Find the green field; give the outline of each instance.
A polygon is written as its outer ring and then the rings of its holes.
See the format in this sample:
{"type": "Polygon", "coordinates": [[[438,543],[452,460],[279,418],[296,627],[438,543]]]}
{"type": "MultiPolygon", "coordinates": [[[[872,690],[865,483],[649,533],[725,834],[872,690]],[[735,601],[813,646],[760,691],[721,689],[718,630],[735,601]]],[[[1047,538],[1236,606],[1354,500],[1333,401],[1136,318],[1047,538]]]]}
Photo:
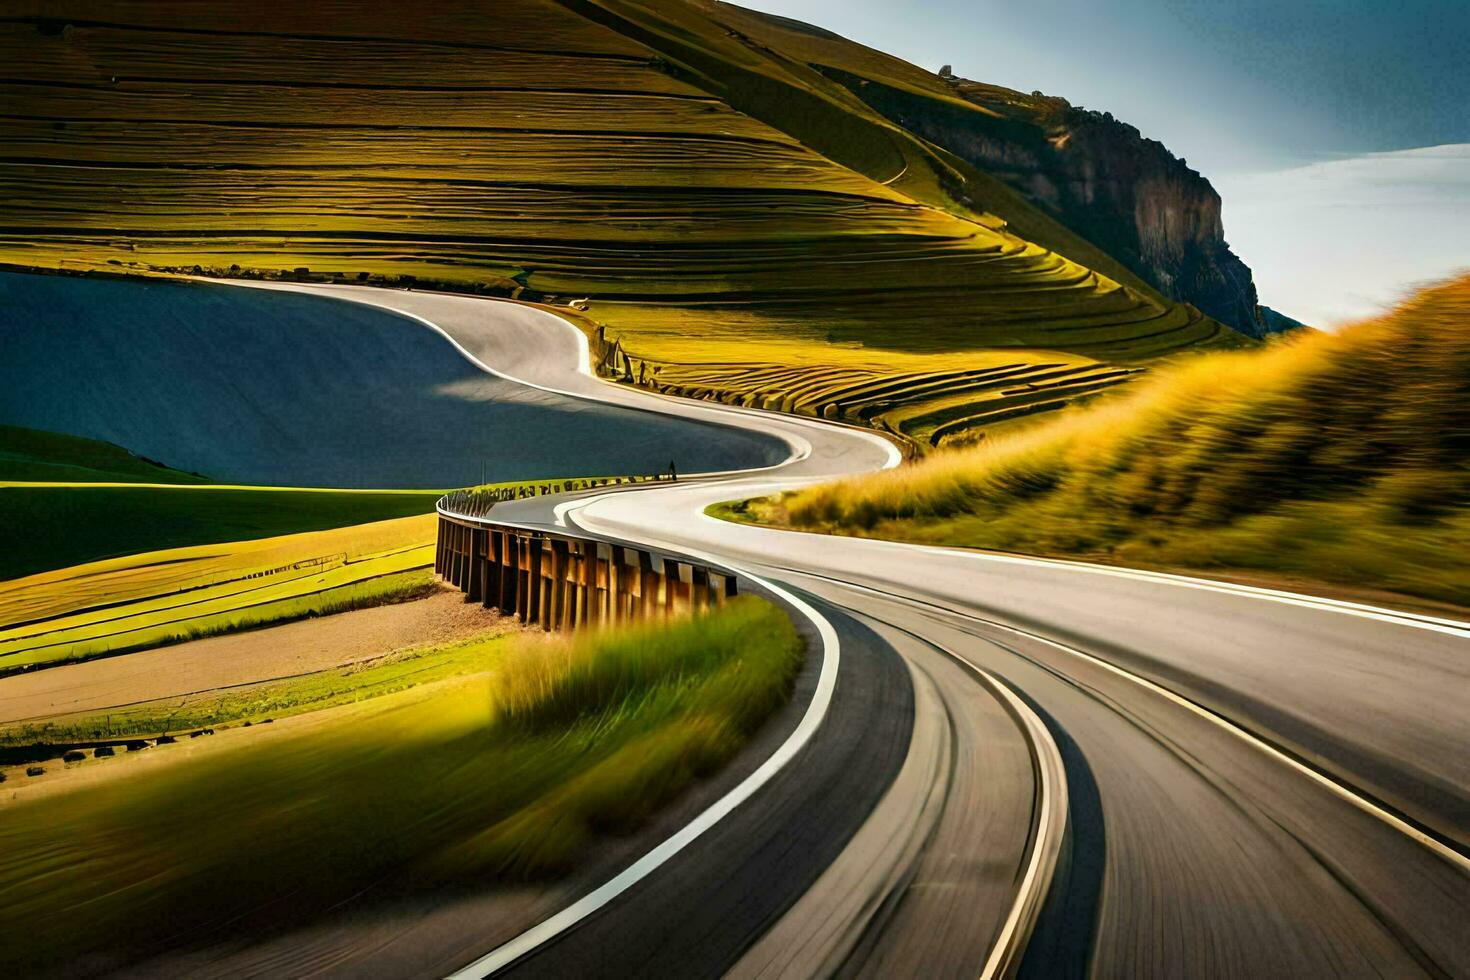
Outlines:
{"type": "Polygon", "coordinates": [[[216,486],[212,485],[0,484],[0,522],[9,527],[26,529],[0,557],[0,579],[17,579],[41,572],[129,554],[267,537],[366,523],[431,512],[439,491],[350,491],[216,486]]]}
{"type": "Polygon", "coordinates": [[[110,443],[68,435],[0,424],[0,485],[13,482],[74,483],[137,483],[206,484],[212,481],[203,475],[183,472],[141,457],[110,443]]]}
{"type": "MultiPolygon", "coordinates": [[[[155,551],[279,536],[430,513],[440,491],[353,491],[213,485],[205,476],[179,471],[140,457],[107,442],[11,426],[0,426],[0,525],[23,530],[0,555],[0,582],[105,559],[155,551]]],[[[0,583],[0,596],[13,592],[14,586],[0,583]]],[[[0,626],[13,622],[0,613],[0,626]]]]}
{"type": "MultiPolygon", "coordinates": [[[[367,6],[270,9],[248,3],[139,5],[61,0],[36,17],[0,17],[0,49],[15,110],[0,121],[0,263],[79,270],[244,274],[435,286],[555,301],[588,298],[586,321],[650,366],[666,366],[668,386],[734,400],[762,391],[779,367],[813,369],[817,381],[849,369],[941,379],[999,349],[1042,374],[1044,365],[1130,363],[1202,345],[1240,345],[1244,339],[1157,292],[995,180],[883,118],[811,65],[830,65],[978,113],[985,111],[945,93],[933,75],[859,46],[792,29],[726,5],[512,0],[494,6],[451,2],[420,18],[367,6]]],[[[900,387],[889,400],[925,418],[889,420],[927,445],[987,424],[993,412],[1034,406],[1026,400],[964,412],[962,390],[943,400],[937,388],[900,387]]],[[[1094,389],[1054,389],[1058,402],[1094,389]]]]}
{"type": "Polygon", "coordinates": [[[1306,333],[1256,352],[1206,354],[1160,371],[1118,400],[976,449],[937,454],[921,464],[807,490],[778,500],[722,509],[726,516],[878,537],[1093,559],[1145,566],[1270,573],[1294,580],[1380,590],[1470,606],[1470,432],[1465,409],[1470,394],[1470,283],[1470,275],[1426,289],[1389,315],[1333,334],[1306,333]]]}
{"type": "MultiPolygon", "coordinates": [[[[431,590],[437,491],[348,491],[245,487],[87,484],[0,484],[0,517],[31,530],[9,560],[51,564],[46,570],[0,582],[0,673],[111,655],[273,623],[416,598],[431,590]],[[88,562],[90,554],[111,548],[117,556],[88,562]],[[413,515],[379,519],[383,513],[413,515]]],[[[641,481],[648,477],[609,477],[494,483],[450,493],[451,504],[483,514],[501,500],[641,481]]]]}
{"type": "Polygon", "coordinates": [[[601,832],[631,830],[695,779],[720,767],[790,695],[802,643],[783,612],[759,599],[743,598],[710,615],[563,642],[539,636],[471,643],[479,673],[207,740],[190,756],[177,746],[151,750],[158,765],[131,774],[131,757],[81,762],[110,779],[0,801],[0,892],[6,896],[6,928],[0,931],[0,973],[109,972],[158,951],[207,942],[225,924],[233,943],[303,927],[348,900],[369,909],[371,902],[560,873],[574,864],[601,832]]]}

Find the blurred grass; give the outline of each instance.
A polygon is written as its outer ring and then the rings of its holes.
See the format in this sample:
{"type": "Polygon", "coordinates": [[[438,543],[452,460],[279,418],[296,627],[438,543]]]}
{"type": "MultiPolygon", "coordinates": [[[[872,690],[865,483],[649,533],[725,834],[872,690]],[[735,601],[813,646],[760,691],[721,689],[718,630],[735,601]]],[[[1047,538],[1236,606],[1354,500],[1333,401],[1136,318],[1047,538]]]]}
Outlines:
{"type": "Polygon", "coordinates": [[[1332,334],[1296,334],[1261,352],[1208,354],[1184,360],[1101,406],[975,449],[939,454],[915,466],[802,491],[776,504],[752,504],[743,512],[804,527],[909,540],[1169,567],[1262,570],[1352,586],[1387,590],[1464,605],[1470,604],[1470,275],[1424,289],[1387,315],[1332,334]]]}
{"type": "Polygon", "coordinates": [[[698,776],[724,763],[791,691],[802,643],[783,612],[760,599],[743,597],[703,617],[579,637],[567,643],[538,637],[486,651],[482,673],[302,719],[300,729],[257,728],[241,742],[118,780],[6,804],[0,827],[0,893],[7,909],[0,939],[0,974],[21,975],[78,969],[104,973],[163,950],[222,941],[241,942],[304,924],[372,888],[383,899],[563,872],[574,865],[598,830],[632,827],[698,776]]]}

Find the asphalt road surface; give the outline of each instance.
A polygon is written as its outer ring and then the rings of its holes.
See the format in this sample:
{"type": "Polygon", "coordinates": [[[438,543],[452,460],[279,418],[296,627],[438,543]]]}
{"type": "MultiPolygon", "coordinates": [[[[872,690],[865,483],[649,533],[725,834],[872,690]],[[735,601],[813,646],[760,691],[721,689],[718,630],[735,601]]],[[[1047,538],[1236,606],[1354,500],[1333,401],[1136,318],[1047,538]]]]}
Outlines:
{"type": "Polygon", "coordinates": [[[502,481],[651,471],[667,465],[672,450],[692,469],[761,465],[781,458],[781,444],[755,433],[734,433],[671,416],[656,416],[528,388],[486,374],[426,330],[411,330],[376,311],[310,294],[242,289],[214,282],[89,278],[0,272],[0,423],[108,440],[140,455],[226,483],[353,488],[445,488],[482,482],[482,473],[502,481]],[[86,365],[84,384],[78,384],[78,365],[86,365]]]}
{"type": "Polygon", "coordinates": [[[476,366],[561,394],[765,434],[789,446],[788,460],[765,468],[628,491],[499,505],[495,519],[630,540],[712,558],[801,597],[836,636],[822,663],[835,666],[835,693],[813,736],[760,788],[655,868],[608,883],[617,895],[581,917],[565,915],[460,974],[801,976],[818,974],[1166,977],[1470,976],[1470,625],[1339,602],[1152,573],[733,525],[704,516],[706,505],[897,464],[897,453],[875,434],[812,420],[672,399],[602,382],[588,374],[582,336],[552,314],[484,299],[348,287],[289,287],[396,309],[447,335],[476,366]]]}

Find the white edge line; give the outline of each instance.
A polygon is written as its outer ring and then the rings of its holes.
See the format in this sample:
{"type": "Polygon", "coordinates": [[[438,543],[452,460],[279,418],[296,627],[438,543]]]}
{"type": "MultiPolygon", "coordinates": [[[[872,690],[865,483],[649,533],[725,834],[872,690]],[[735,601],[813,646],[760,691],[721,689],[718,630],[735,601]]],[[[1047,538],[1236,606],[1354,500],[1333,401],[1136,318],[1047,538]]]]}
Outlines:
{"type": "MultiPolygon", "coordinates": [[[[980,974],[981,980],[992,980],[1005,975],[1024,951],[1022,943],[1035,923],[1052,879],[1067,818],[1067,789],[1060,751],[1041,718],[1001,680],[966,659],[945,650],[1007,703],[1014,715],[1020,719],[1035,761],[1039,780],[1035,839],[1013,903],[980,974]]],[[[455,974],[447,980],[478,980],[488,974],[474,972],[483,962],[525,939],[527,944],[488,967],[488,972],[502,969],[580,921],[668,859],[708,827],[703,827],[676,845],[663,858],[615,892],[561,924],[553,925],[618,881],[621,875],[541,925],[552,927],[545,935],[532,936],[541,926],[532,929],[455,974]]],[[[725,567],[735,570],[786,598],[817,624],[824,642],[824,661],[818,692],[827,681],[828,658],[825,651],[838,648],[834,631],[829,639],[830,624],[801,600],[742,566],[725,562],[725,567]]],[[[605,491],[557,504],[554,510],[558,524],[566,527],[566,514],[592,505],[617,493],[605,491]]],[[[801,746],[785,751],[806,724],[807,718],[761,769],[781,759],[760,783],[764,784],[801,746]]],[[[686,831],[746,788],[744,783],[699,816],[686,831]]],[[[760,787],[755,785],[708,822],[712,825],[760,787]]],[[[684,551],[689,556],[719,564],[719,560],[697,551],[684,551]]],[[[681,831],[643,859],[647,860],[682,836],[681,831]]],[[[576,525],[583,532],[600,533],[585,525],[576,525]]],[[[641,860],[623,873],[628,874],[641,865],[641,860]]],[[[752,781],[762,772],[758,769],[746,782],[752,781]]],[[[831,682],[835,685],[836,664],[831,682]]]]}
{"type": "Polygon", "coordinates": [[[997,627],[1047,644],[1084,659],[1106,670],[1126,678],[1247,741],[1261,751],[1322,786],[1334,794],[1421,844],[1464,872],[1470,872],[1470,860],[1397,816],[1324,774],[1292,757],[1251,732],[1163,686],[1144,677],[1137,675],[1086,652],[1004,624],[991,624],[997,627]]]}
{"type": "MultiPolygon", "coordinates": [[[[1043,559],[969,551],[962,549],[888,542],[898,547],[913,548],[945,555],[957,555],[994,562],[1021,564],[1036,567],[1060,567],[1109,576],[1146,580],[1182,587],[1268,600],[1301,607],[1334,612],[1461,637],[1470,638],[1470,623],[1400,612],[1370,605],[1244,585],[1231,584],[1148,570],[1120,568],[1081,562],[1043,559]]],[[[821,719],[812,720],[812,713],[828,679],[828,667],[832,669],[831,683],[835,684],[837,641],[831,626],[808,605],[784,590],[736,566],[726,565],[734,570],[740,571],[788,600],[816,623],[824,641],[824,662],[821,676],[813,702],[798,728],[767,762],[738,787],[703,813],[694,821],[620,875],[585,898],[542,924],[546,926],[569,915],[642,866],[657,854],[669,849],[656,863],[640,871],[637,876],[542,939],[537,940],[536,944],[565,929],[600,907],[661,864],[754,792],[790,759],[820,723],[821,719]],[[693,829],[717,810],[706,825],[693,829]],[[793,746],[792,742],[801,735],[801,743],[793,746]],[[767,771],[779,757],[780,762],[767,771]],[[728,801],[728,808],[720,810],[728,801]],[[759,777],[759,782],[752,784],[759,777]]],[[[1318,783],[1333,793],[1419,842],[1463,870],[1470,871],[1470,860],[1392,814],[1312,768],[1301,763],[1248,731],[1162,686],[1082,651],[1035,634],[999,623],[990,623],[999,628],[1032,638],[1084,659],[1157,693],[1243,739],[1318,783]]],[[[473,355],[442,327],[419,315],[394,307],[348,296],[341,296],[347,300],[387,310],[417,321],[441,335],[466,359],[491,375],[543,391],[580,399],[598,401],[589,396],[566,391],[517,378],[495,370],[473,355]]],[[[511,304],[521,309],[531,309],[545,314],[576,335],[581,355],[578,362],[578,373],[590,376],[590,351],[585,334],[562,318],[552,313],[519,304],[511,304]]],[[[793,457],[778,464],[740,472],[748,474],[777,469],[810,453],[810,443],[806,444],[804,454],[791,436],[781,436],[794,451],[793,457]]],[[[871,438],[882,444],[890,454],[886,469],[896,466],[902,457],[891,443],[872,433],[871,438]]],[[[542,927],[537,926],[466,969],[471,970],[542,927]]],[[[706,403],[705,407],[719,414],[742,415],[746,412],[706,403]]],[[[803,424],[821,425],[818,421],[793,416],[788,419],[803,424]]],[[[452,980],[459,980],[471,974],[462,971],[452,975],[452,980]]],[[[863,586],[854,586],[876,594],[889,595],[863,586]]],[[[557,514],[558,521],[564,517],[565,510],[557,514]]],[[[830,690],[826,690],[826,700],[830,700],[830,690]]],[[[825,701],[821,708],[824,716],[826,708],[825,701]]],[[[329,295],[332,291],[322,290],[329,295]]]]}
{"type": "MultiPolygon", "coordinates": [[[[867,542],[870,546],[898,548],[949,558],[1080,572],[1267,601],[1383,622],[1392,625],[1434,632],[1470,640],[1470,622],[1413,613],[1348,601],[1144,569],[1139,569],[1060,559],[1050,559],[990,552],[964,548],[921,544],[881,538],[822,534],[823,537],[846,537],[867,542]]],[[[764,527],[777,532],[804,534],[821,534],[793,528],[764,527]]]]}
{"type": "Polygon", "coordinates": [[[478,980],[507,966],[570,929],[647,877],[762,788],[808,743],[825,718],[835,688],[840,656],[840,642],[830,622],[803,600],[771,582],[733,566],[728,565],[787,601],[816,625],[822,641],[823,661],[815,690],[801,721],[774,753],[736,787],[615,877],[564,909],[450,975],[448,980],[478,980]]]}
{"type": "Polygon", "coordinates": [[[1001,554],[938,546],[890,542],[932,553],[995,562],[1072,570],[1258,599],[1371,619],[1396,625],[1428,630],[1470,639],[1470,622],[1412,613],[1343,600],[1187,576],[1159,571],[1102,565],[1085,562],[1001,554]]]}
{"type": "Polygon", "coordinates": [[[1008,702],[1016,716],[1022,719],[1030,743],[1033,747],[1040,784],[1038,794],[1040,801],[1035,838],[1026,870],[1015,901],[980,974],[982,980],[1008,975],[1024,950],[1050,887],[1061,844],[1061,835],[1065,832],[1068,809],[1068,791],[1060,751],[1046,726],[1035,712],[1004,683],[983,669],[956,655],[958,660],[977,673],[1008,702]]]}
{"type": "MultiPolygon", "coordinates": [[[[758,791],[796,756],[823,723],[834,692],[840,659],[840,644],[833,626],[810,605],[787,590],[738,566],[716,562],[751,579],[785,600],[815,625],[822,642],[823,661],[815,690],[801,720],[784,742],[755,770],[737,786],[648,853],[592,892],[449,976],[449,980],[478,980],[510,964],[581,922],[651,874],[758,791]]],[[[605,404],[595,398],[521,379],[496,370],[468,351],[446,330],[429,319],[403,309],[349,296],[336,297],[391,312],[422,324],[445,338],[464,359],[492,376],[549,393],[605,404]]],[[[791,457],[770,466],[737,472],[743,475],[777,469],[811,455],[811,444],[788,435],[778,436],[792,451],[791,457]]],[[[585,335],[574,326],[546,311],[537,311],[545,314],[576,335],[580,350],[578,372],[590,376],[590,352],[585,335]]],[[[898,465],[902,457],[891,443],[873,434],[862,433],[888,450],[888,466],[898,465]]],[[[704,406],[714,414],[745,415],[727,406],[704,406]]],[[[566,507],[555,507],[556,522],[564,524],[566,507]]],[[[568,503],[587,504],[598,497],[591,497],[568,503]]]]}
{"type": "MultiPolygon", "coordinates": [[[[1026,630],[993,620],[938,602],[931,602],[908,595],[886,592],[861,584],[840,579],[828,579],[843,587],[854,589],[902,603],[927,606],[982,623],[1050,646],[1084,660],[1147,689],[1232,734],[1328,790],[1335,795],[1422,845],[1463,872],[1470,872],[1470,859],[1413,826],[1406,821],[1344,785],[1287,754],[1244,727],[1151,680],[1084,651],[1026,630]]],[[[821,575],[812,575],[817,578],[828,578],[821,575]]]]}
{"type": "Polygon", "coordinates": [[[1312,780],[1332,793],[1419,843],[1448,862],[1470,873],[1470,860],[1407,822],[1333,779],[1292,757],[1250,731],[1163,686],[1086,652],[1005,624],[991,624],[997,627],[1047,644],[1086,660],[1110,672],[1126,678],[1244,740],[1266,754],[1312,780]]]}

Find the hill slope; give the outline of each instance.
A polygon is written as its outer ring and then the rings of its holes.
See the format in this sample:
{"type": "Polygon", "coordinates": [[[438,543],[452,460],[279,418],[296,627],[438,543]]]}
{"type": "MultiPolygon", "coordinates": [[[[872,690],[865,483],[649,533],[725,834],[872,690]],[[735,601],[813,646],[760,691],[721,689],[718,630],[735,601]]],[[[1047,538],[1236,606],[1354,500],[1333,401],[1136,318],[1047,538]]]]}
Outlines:
{"type": "Polygon", "coordinates": [[[8,425],[0,425],[0,483],[18,481],[35,482],[207,484],[209,480],[204,476],[172,469],[163,464],[137,456],[121,447],[107,442],[8,425]]]}
{"type": "Polygon", "coordinates": [[[1470,606],[1470,275],[1424,290],[1391,314],[1333,335],[1302,331],[1266,351],[1208,355],[1161,372],[1110,406],[1057,421],[987,448],[936,456],[921,465],[803,492],[784,502],[791,521],[801,526],[1007,550],[1111,558],[1130,564],[1264,570],[1323,581],[1386,589],[1470,606]]]}
{"type": "MultiPolygon", "coordinates": [[[[423,283],[542,297],[590,297],[589,324],[604,324],[639,365],[661,387],[737,400],[754,394],[747,372],[802,365],[783,390],[830,384],[833,369],[911,375],[872,414],[881,423],[891,406],[926,402],[980,350],[1016,350],[1022,364],[1094,365],[1242,340],[1191,308],[1176,304],[997,180],[891,122],[809,64],[766,19],[702,0],[654,4],[537,0],[439,4],[412,14],[336,0],[269,10],[257,4],[58,2],[13,4],[1,22],[0,262],[78,268],[245,271],[423,283]],[[737,366],[696,380],[678,375],[688,362],[737,366]]],[[[910,435],[964,435],[965,413],[951,403],[910,435]]]]}

